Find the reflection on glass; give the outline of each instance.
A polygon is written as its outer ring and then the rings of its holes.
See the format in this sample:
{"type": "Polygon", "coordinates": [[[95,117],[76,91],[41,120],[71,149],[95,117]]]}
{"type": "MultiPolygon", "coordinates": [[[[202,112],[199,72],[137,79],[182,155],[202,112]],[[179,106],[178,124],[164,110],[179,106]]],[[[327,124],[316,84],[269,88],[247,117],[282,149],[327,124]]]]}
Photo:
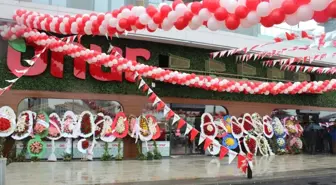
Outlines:
{"type": "Polygon", "coordinates": [[[52,0],[52,5],[66,7],[67,3],[67,0],[52,0]]]}
{"type": "Polygon", "coordinates": [[[94,5],[94,11],[101,12],[107,12],[108,10],[108,0],[95,0],[94,5]]]}
{"type": "Polygon", "coordinates": [[[47,4],[48,5],[49,4],[49,0],[33,0],[30,2],[41,4],[47,4]]]}
{"type": "Polygon", "coordinates": [[[110,3],[110,10],[113,10],[118,9],[123,6],[125,5],[125,0],[111,0],[110,3]]]}
{"type": "Polygon", "coordinates": [[[60,99],[38,98],[26,98],[20,102],[18,109],[19,112],[26,110],[30,110],[36,112],[45,111],[48,115],[54,112],[58,114],[61,118],[66,111],[72,111],[78,115],[85,111],[89,111],[94,114],[101,112],[105,115],[110,115],[108,116],[114,117],[117,112],[123,111],[123,107],[120,103],[115,101],[93,100],[84,100],[64,99],[60,99]]]}

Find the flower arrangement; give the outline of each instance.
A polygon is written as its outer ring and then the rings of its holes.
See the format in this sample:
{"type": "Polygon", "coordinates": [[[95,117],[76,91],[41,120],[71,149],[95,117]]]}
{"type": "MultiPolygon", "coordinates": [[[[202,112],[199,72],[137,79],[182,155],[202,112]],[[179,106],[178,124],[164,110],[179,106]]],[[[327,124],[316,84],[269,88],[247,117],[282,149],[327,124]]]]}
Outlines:
{"type": "Polygon", "coordinates": [[[139,134],[141,142],[142,141],[147,141],[151,140],[153,134],[150,130],[148,125],[148,121],[145,116],[141,115],[143,116],[140,116],[139,121],[140,119],[139,123],[140,129],[140,134],[139,134]]]}
{"type": "Polygon", "coordinates": [[[77,118],[75,114],[71,111],[66,111],[64,115],[62,121],[62,125],[64,125],[60,128],[62,128],[62,136],[66,138],[75,138],[77,137],[77,133],[75,131],[77,124],[77,118]]]}
{"type": "Polygon", "coordinates": [[[273,128],[274,134],[278,137],[283,137],[285,136],[285,132],[284,128],[279,119],[280,118],[274,118],[273,121],[273,128]]]}
{"type": "Polygon", "coordinates": [[[6,106],[0,108],[0,137],[7,137],[11,135],[15,130],[16,124],[16,116],[14,112],[10,107],[6,106]]]}
{"type": "Polygon", "coordinates": [[[232,121],[231,120],[231,116],[230,115],[226,115],[226,117],[225,115],[223,119],[224,121],[224,125],[225,127],[224,128],[227,133],[232,133],[231,123],[232,121]]]}
{"type": "Polygon", "coordinates": [[[225,127],[223,118],[217,117],[214,122],[217,128],[217,136],[215,137],[220,138],[221,138],[225,136],[227,134],[226,129],[225,127]]]}
{"type": "Polygon", "coordinates": [[[113,142],[116,138],[113,134],[112,125],[113,121],[111,117],[109,116],[104,116],[104,119],[102,131],[100,135],[100,139],[103,141],[108,142],[113,142]]]}
{"type": "Polygon", "coordinates": [[[237,148],[238,146],[238,140],[234,138],[235,137],[231,134],[227,134],[227,135],[223,137],[222,141],[222,145],[229,149],[232,149],[230,150],[237,148]]]}
{"type": "Polygon", "coordinates": [[[83,111],[79,117],[79,121],[78,121],[80,125],[80,136],[84,138],[88,138],[88,137],[92,136],[95,130],[95,127],[93,119],[93,115],[88,111],[83,111]]]}
{"type": "Polygon", "coordinates": [[[86,139],[80,139],[77,144],[77,147],[78,151],[84,154],[87,154],[87,151],[90,145],[89,141],[86,139]]]}
{"type": "Polygon", "coordinates": [[[277,138],[276,143],[277,141],[277,144],[280,149],[284,149],[286,144],[285,139],[283,138],[277,138]]]}
{"type": "Polygon", "coordinates": [[[48,139],[52,140],[56,140],[61,138],[62,136],[61,129],[62,131],[62,126],[61,121],[59,117],[56,113],[52,113],[51,115],[50,113],[49,119],[49,123],[50,123],[48,131],[48,139]]]}
{"type": "Polygon", "coordinates": [[[208,113],[203,113],[201,117],[201,126],[200,124],[201,129],[201,133],[202,133],[209,137],[214,138],[217,136],[218,132],[217,126],[215,124],[213,120],[213,119],[212,115],[208,113]]]}
{"type": "Polygon", "coordinates": [[[271,123],[272,119],[268,116],[264,116],[263,119],[263,132],[266,137],[270,139],[271,138],[272,138],[274,134],[273,129],[271,123]]]}
{"type": "Polygon", "coordinates": [[[19,114],[16,126],[14,132],[11,137],[16,140],[21,140],[29,136],[32,131],[33,122],[32,113],[31,111],[24,111],[19,114]]]}
{"type": "Polygon", "coordinates": [[[116,116],[112,125],[112,129],[116,131],[112,134],[116,137],[119,138],[123,138],[127,136],[129,126],[128,121],[126,115],[122,112],[118,112],[116,116]]]}
{"type": "Polygon", "coordinates": [[[82,148],[86,150],[87,148],[88,150],[89,145],[89,141],[88,140],[84,140],[82,143],[82,148]]]}
{"type": "Polygon", "coordinates": [[[245,136],[243,141],[245,148],[248,152],[254,154],[252,155],[256,155],[257,151],[257,140],[254,136],[250,135],[246,135],[248,136],[245,136]]]}
{"type": "Polygon", "coordinates": [[[38,159],[39,158],[43,155],[46,149],[46,145],[41,139],[39,135],[38,135],[33,139],[29,140],[29,141],[27,145],[27,150],[30,155],[32,158],[34,157],[38,159]]]}
{"type": "Polygon", "coordinates": [[[33,133],[34,135],[38,135],[42,138],[48,135],[49,121],[49,117],[45,114],[47,113],[41,112],[37,115],[36,120],[35,124],[34,122],[33,133]]]}
{"type": "Polygon", "coordinates": [[[94,122],[95,124],[95,130],[94,134],[96,138],[99,138],[101,133],[103,129],[104,123],[104,115],[102,113],[98,113],[96,117],[94,122]]]}
{"type": "Polygon", "coordinates": [[[253,124],[253,120],[251,116],[252,115],[245,113],[247,114],[244,114],[241,120],[241,124],[243,125],[243,129],[244,133],[248,134],[249,133],[253,132],[254,128],[253,124]]]}
{"type": "Polygon", "coordinates": [[[241,138],[243,136],[243,132],[241,126],[236,118],[237,117],[232,116],[231,118],[232,122],[231,120],[231,125],[232,135],[235,136],[233,137],[238,139],[241,138]]]}
{"type": "Polygon", "coordinates": [[[159,125],[157,123],[156,118],[152,115],[147,115],[146,117],[147,119],[150,132],[153,133],[152,140],[155,140],[159,138],[161,134],[159,125]]]}

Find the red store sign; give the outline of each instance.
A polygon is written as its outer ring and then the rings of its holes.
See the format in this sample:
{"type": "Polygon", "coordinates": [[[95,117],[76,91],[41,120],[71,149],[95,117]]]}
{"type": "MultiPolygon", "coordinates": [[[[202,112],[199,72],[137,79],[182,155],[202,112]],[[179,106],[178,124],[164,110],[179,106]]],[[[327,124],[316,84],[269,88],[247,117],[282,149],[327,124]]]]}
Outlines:
{"type": "MultiPolygon", "coordinates": [[[[102,81],[122,81],[122,72],[115,70],[111,69],[111,72],[105,72],[102,70],[102,66],[94,65],[89,65],[89,72],[92,77],[97,80],[102,81]]],[[[27,68],[21,64],[21,53],[8,46],[7,59],[7,65],[10,71],[17,76],[18,76],[17,70],[23,70],[27,68]]],[[[57,78],[63,78],[64,66],[64,54],[57,52],[51,52],[51,56],[50,71],[51,75],[57,78]]],[[[34,65],[30,69],[25,76],[36,76],[42,74],[46,70],[48,63],[48,50],[41,55],[41,56],[34,65]]],[[[136,60],[138,56],[143,58],[148,61],[151,55],[147,49],[139,48],[126,48],[125,54],[125,58],[132,60],[136,60]]],[[[73,69],[74,76],[80,79],[86,79],[87,65],[86,61],[77,58],[73,60],[74,64],[74,71],[73,69]]],[[[134,72],[126,72],[125,77],[127,81],[134,82],[134,72]]],[[[95,44],[91,44],[89,49],[101,52],[101,47],[95,44]]],[[[113,47],[122,55],[123,55],[122,49],[117,47],[113,47]]]]}

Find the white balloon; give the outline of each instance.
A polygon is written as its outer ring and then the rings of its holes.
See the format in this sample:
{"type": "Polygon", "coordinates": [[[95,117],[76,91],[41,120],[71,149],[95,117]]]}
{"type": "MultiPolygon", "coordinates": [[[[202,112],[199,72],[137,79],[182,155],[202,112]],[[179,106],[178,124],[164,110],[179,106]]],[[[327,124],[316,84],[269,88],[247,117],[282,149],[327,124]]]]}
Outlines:
{"type": "Polygon", "coordinates": [[[235,11],[238,6],[238,2],[235,0],[229,0],[225,6],[226,10],[230,13],[235,13],[235,11]]]}
{"type": "Polygon", "coordinates": [[[327,8],[329,4],[330,0],[311,0],[310,3],[311,6],[313,10],[317,11],[321,11],[327,8]]]}
{"type": "Polygon", "coordinates": [[[202,21],[200,17],[196,15],[196,16],[193,17],[191,21],[192,24],[197,25],[202,25],[202,21]]]}
{"type": "Polygon", "coordinates": [[[169,31],[173,26],[173,25],[168,19],[164,19],[162,25],[162,29],[165,31],[169,31]]]}
{"type": "Polygon", "coordinates": [[[146,8],[145,8],[142,6],[138,6],[137,9],[136,16],[140,16],[145,13],[146,13],[146,8]]]}
{"type": "Polygon", "coordinates": [[[299,7],[296,13],[297,15],[298,20],[301,21],[307,21],[312,19],[314,12],[310,4],[305,4],[307,5],[303,5],[299,7]]]}
{"type": "Polygon", "coordinates": [[[256,11],[253,11],[249,12],[246,18],[247,21],[252,25],[254,25],[260,22],[260,18],[257,14],[256,11]]]}
{"type": "Polygon", "coordinates": [[[221,29],[221,22],[217,21],[215,17],[211,17],[208,21],[207,24],[208,28],[212,31],[217,31],[220,27],[221,29]]]}
{"type": "Polygon", "coordinates": [[[155,21],[151,20],[148,24],[148,28],[151,30],[156,30],[158,27],[158,25],[153,22],[155,21]]]}
{"type": "Polygon", "coordinates": [[[297,25],[299,22],[299,20],[296,13],[290,15],[286,15],[285,21],[288,25],[293,26],[297,25]]]}
{"type": "MultiPolygon", "coordinates": [[[[140,23],[144,25],[147,25],[150,20],[150,18],[147,13],[140,15],[139,20],[140,23]]],[[[118,24],[117,25],[118,27],[118,24]]]]}
{"type": "Polygon", "coordinates": [[[238,0],[238,4],[241,5],[246,5],[246,0],[238,0]]]}
{"type": "Polygon", "coordinates": [[[250,22],[246,19],[241,19],[240,24],[241,27],[244,28],[250,28],[252,26],[250,22]]]}
{"type": "Polygon", "coordinates": [[[183,15],[184,15],[184,13],[188,10],[187,6],[183,3],[181,3],[177,5],[175,9],[176,12],[179,17],[183,15]]]}
{"type": "Polygon", "coordinates": [[[131,12],[129,9],[126,8],[122,10],[121,14],[122,18],[129,18],[127,17],[131,16],[132,13],[131,12]]]}
{"type": "Polygon", "coordinates": [[[220,0],[220,6],[225,8],[230,0],[220,0]]]}
{"type": "Polygon", "coordinates": [[[111,18],[109,21],[109,25],[112,27],[116,27],[116,26],[118,22],[119,21],[115,18],[111,18]]]}
{"type": "Polygon", "coordinates": [[[211,16],[211,14],[206,8],[202,8],[199,13],[199,17],[201,18],[201,21],[205,21],[209,19],[211,16]]]}
{"type": "Polygon", "coordinates": [[[277,8],[280,8],[284,0],[270,0],[269,3],[270,1],[270,6],[272,9],[273,10],[277,8]]]}
{"type": "Polygon", "coordinates": [[[201,25],[190,23],[189,26],[190,29],[193,30],[197,30],[200,26],[201,25]]]}
{"type": "Polygon", "coordinates": [[[170,11],[168,14],[168,15],[167,19],[172,23],[176,22],[176,21],[178,18],[178,16],[176,12],[174,11],[170,11]]]}
{"type": "Polygon", "coordinates": [[[167,3],[160,3],[158,7],[158,9],[162,9],[160,8],[163,7],[163,6],[168,4],[167,3]]]}
{"type": "Polygon", "coordinates": [[[270,4],[267,2],[262,2],[258,4],[256,11],[258,16],[260,17],[264,17],[270,14],[271,10],[270,8],[270,4]]]}

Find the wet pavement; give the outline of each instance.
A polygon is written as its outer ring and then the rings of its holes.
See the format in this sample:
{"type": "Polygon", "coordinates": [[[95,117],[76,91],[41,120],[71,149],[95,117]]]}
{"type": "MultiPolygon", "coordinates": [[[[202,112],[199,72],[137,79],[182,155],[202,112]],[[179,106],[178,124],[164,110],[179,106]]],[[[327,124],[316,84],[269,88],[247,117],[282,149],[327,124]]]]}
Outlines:
{"type": "Polygon", "coordinates": [[[216,184],[270,184],[274,185],[281,184],[293,184],[295,179],[299,183],[305,183],[308,185],[325,185],[333,184],[333,177],[336,177],[336,156],[324,155],[286,155],[282,156],[258,157],[254,160],[253,179],[247,179],[245,175],[240,172],[235,161],[229,165],[227,157],[220,161],[214,157],[195,157],[189,156],[176,158],[165,159],[157,161],[139,161],[135,160],[115,161],[104,162],[104,161],[83,162],[79,161],[67,162],[42,162],[12,163],[7,168],[6,185],[18,185],[16,184],[35,185],[88,184],[154,184],[166,185],[171,184],[201,184],[205,185],[216,184]],[[321,177],[328,177],[330,180],[329,184],[321,183],[313,179],[318,179],[321,177]],[[311,177],[311,181],[306,179],[311,177]]]}

